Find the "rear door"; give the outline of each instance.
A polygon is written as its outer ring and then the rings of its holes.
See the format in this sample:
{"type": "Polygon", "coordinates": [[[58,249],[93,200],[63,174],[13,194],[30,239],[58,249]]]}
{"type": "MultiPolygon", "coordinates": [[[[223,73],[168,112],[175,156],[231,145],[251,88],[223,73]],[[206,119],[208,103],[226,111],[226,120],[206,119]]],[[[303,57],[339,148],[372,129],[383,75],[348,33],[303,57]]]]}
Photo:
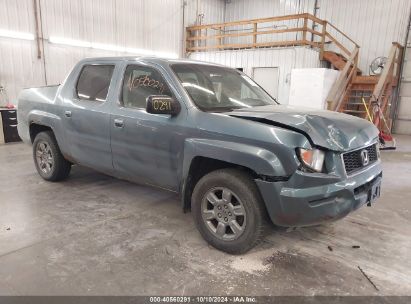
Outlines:
{"type": "Polygon", "coordinates": [[[113,168],[110,144],[110,110],[109,101],[111,88],[113,84],[112,78],[115,67],[115,62],[105,62],[96,64],[86,64],[82,66],[78,77],[73,84],[74,89],[73,98],[65,100],[65,106],[63,115],[66,137],[69,142],[70,153],[75,162],[104,172],[111,172],[113,168]]]}

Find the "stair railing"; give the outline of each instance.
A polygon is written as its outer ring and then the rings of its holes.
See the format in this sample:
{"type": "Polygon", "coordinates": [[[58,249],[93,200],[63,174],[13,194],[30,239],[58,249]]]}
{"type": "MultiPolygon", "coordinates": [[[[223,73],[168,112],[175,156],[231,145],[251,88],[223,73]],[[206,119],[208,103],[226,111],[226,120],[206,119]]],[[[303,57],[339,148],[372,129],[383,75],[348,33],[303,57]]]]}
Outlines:
{"type": "Polygon", "coordinates": [[[224,50],[264,48],[271,47],[304,46],[319,47],[322,54],[327,45],[334,44],[343,54],[347,59],[351,54],[345,42],[340,40],[344,39],[358,47],[354,41],[329,22],[318,18],[311,14],[303,13],[290,15],[246,20],[200,25],[194,25],[186,28],[186,54],[193,52],[200,52],[224,50]]]}
{"type": "Polygon", "coordinates": [[[377,102],[381,101],[382,95],[388,85],[392,84],[392,82],[399,79],[395,78],[399,76],[399,60],[401,57],[401,52],[403,47],[399,43],[394,42],[391,47],[387,61],[384,66],[384,67],[377,84],[374,89],[371,100],[373,102],[377,102]]]}
{"type": "Polygon", "coordinates": [[[309,14],[304,13],[300,14],[246,20],[211,24],[190,26],[186,28],[186,53],[201,51],[209,51],[233,49],[246,49],[272,47],[280,47],[305,45],[318,46],[318,43],[307,39],[309,34],[320,36],[322,34],[309,27],[314,22],[322,25],[324,21],[309,14]]]}
{"type": "MultiPolygon", "coordinates": [[[[393,88],[397,86],[399,81],[400,75],[400,65],[402,56],[403,48],[398,42],[394,42],[391,47],[388,57],[378,81],[374,89],[368,105],[368,107],[372,109],[375,105],[378,107],[380,112],[384,114],[387,118],[390,115],[386,115],[386,111],[389,107],[390,103],[390,99],[393,88]]],[[[392,126],[387,126],[389,130],[392,126]]],[[[375,119],[379,119],[379,117],[375,117],[375,119]]]]}
{"type": "Polygon", "coordinates": [[[356,76],[358,68],[359,49],[359,45],[343,32],[329,22],[327,22],[328,30],[325,31],[325,36],[331,40],[336,48],[335,52],[339,52],[347,59],[344,68],[340,72],[339,76],[329,92],[326,99],[327,109],[337,111],[342,108],[351,84],[356,76]],[[352,52],[348,50],[352,48],[352,52]]]}
{"type": "Polygon", "coordinates": [[[348,59],[342,71],[341,71],[337,80],[331,88],[328,94],[326,99],[327,105],[327,109],[331,110],[336,111],[342,108],[344,99],[345,99],[346,95],[349,90],[348,89],[353,80],[356,75],[358,63],[359,47],[356,46],[348,59]]]}

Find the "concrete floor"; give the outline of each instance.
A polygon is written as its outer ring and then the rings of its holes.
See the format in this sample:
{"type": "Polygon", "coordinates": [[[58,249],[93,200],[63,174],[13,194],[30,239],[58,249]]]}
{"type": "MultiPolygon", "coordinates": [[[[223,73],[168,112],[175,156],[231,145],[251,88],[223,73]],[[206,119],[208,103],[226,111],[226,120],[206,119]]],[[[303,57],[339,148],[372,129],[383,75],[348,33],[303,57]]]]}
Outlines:
{"type": "Polygon", "coordinates": [[[264,243],[245,255],[235,256],[222,253],[208,246],[195,229],[190,213],[183,214],[177,197],[171,193],[114,179],[80,167],[74,167],[68,180],[61,183],[49,183],[42,180],[36,173],[31,156],[31,147],[21,144],[9,144],[0,148],[0,295],[226,295],[411,295],[411,137],[398,137],[398,151],[383,152],[384,174],[382,197],[373,208],[364,207],[348,217],[333,224],[290,231],[278,228],[271,228],[264,243]],[[380,291],[375,289],[359,270],[359,265],[380,291]],[[351,247],[358,244],[358,250],[351,247]]]}

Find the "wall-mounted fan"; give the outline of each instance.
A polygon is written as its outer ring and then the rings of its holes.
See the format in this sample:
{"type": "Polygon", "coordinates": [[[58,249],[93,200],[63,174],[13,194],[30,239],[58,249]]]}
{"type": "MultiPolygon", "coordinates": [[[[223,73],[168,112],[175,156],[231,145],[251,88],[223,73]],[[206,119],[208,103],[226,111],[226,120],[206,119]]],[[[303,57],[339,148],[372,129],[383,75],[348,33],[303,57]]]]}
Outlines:
{"type": "Polygon", "coordinates": [[[384,67],[387,61],[387,57],[380,56],[382,57],[378,57],[373,60],[370,65],[370,74],[377,75],[381,74],[384,67]]]}

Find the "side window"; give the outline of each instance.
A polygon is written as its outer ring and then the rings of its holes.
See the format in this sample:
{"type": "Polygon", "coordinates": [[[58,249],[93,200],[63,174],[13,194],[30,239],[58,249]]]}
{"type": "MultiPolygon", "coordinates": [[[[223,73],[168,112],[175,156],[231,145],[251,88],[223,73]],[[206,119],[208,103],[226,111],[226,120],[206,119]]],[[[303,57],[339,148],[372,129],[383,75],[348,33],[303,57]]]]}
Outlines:
{"type": "Polygon", "coordinates": [[[122,93],[122,102],[124,107],[141,108],[146,108],[146,100],[149,95],[163,95],[172,96],[171,92],[160,72],[152,68],[148,67],[133,65],[129,65],[126,69],[123,82],[122,93]]]}
{"type": "Polygon", "coordinates": [[[98,101],[103,102],[106,100],[110,83],[114,69],[114,65],[85,65],[82,70],[79,77],[76,87],[76,91],[78,98],[93,101],[98,101]]]}

